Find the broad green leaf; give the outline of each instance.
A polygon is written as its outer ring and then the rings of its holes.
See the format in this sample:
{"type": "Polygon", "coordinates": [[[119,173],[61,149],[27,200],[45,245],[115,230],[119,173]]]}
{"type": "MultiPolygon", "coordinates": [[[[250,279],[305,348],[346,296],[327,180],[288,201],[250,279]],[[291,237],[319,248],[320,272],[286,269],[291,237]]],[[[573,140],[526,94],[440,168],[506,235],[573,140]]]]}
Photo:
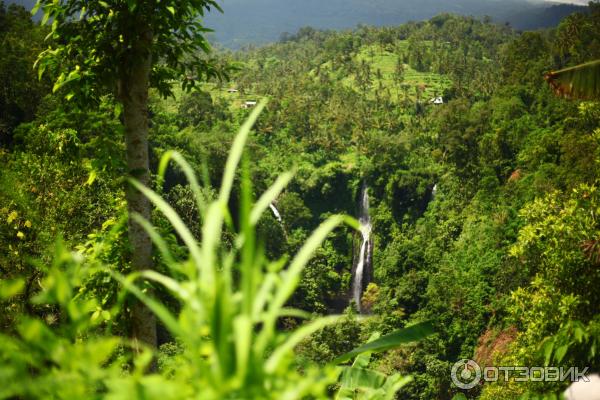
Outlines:
{"type": "Polygon", "coordinates": [[[4,280],[0,281],[0,298],[7,299],[15,296],[21,293],[25,286],[25,281],[22,279],[15,279],[11,280],[4,280]]]}
{"type": "Polygon", "coordinates": [[[97,174],[96,170],[92,169],[89,174],[87,181],[86,180],[86,185],[90,186],[90,184],[91,186],[96,179],[97,175],[97,174]]]}
{"type": "Polygon", "coordinates": [[[563,96],[569,98],[592,100],[600,99],[600,60],[596,60],[587,63],[564,69],[554,72],[550,72],[545,75],[545,79],[557,95],[563,96]]]}
{"type": "Polygon", "coordinates": [[[31,11],[31,14],[34,15],[36,14],[41,6],[41,0],[37,0],[34,6],[31,11]]]}
{"type": "Polygon", "coordinates": [[[385,393],[383,400],[395,400],[395,394],[403,387],[412,382],[414,378],[411,376],[401,376],[397,374],[394,374],[387,379],[382,389],[385,393]]]}
{"type": "MultiPolygon", "coordinates": [[[[365,352],[360,354],[355,358],[355,359],[352,365],[353,367],[362,368],[367,368],[370,362],[372,352],[365,352]]],[[[367,340],[368,343],[372,342],[376,340],[380,337],[380,333],[378,332],[374,332],[370,337],[368,341],[367,340]]]]}
{"type": "Polygon", "coordinates": [[[549,365],[551,360],[552,355],[554,348],[554,341],[550,340],[548,340],[544,345],[543,349],[545,362],[545,365],[549,365]]]}
{"type": "Polygon", "coordinates": [[[391,333],[357,348],[339,357],[332,362],[335,364],[340,364],[364,352],[380,352],[395,348],[403,344],[420,340],[435,333],[433,326],[430,322],[424,322],[391,333]]]}
{"type": "Polygon", "coordinates": [[[45,25],[48,21],[50,17],[50,13],[46,11],[44,11],[44,14],[41,21],[41,25],[45,25]]]}
{"type": "Polygon", "coordinates": [[[561,363],[563,359],[567,353],[568,349],[569,346],[567,344],[557,347],[554,353],[554,359],[557,363],[561,363]]]}
{"type": "Polygon", "coordinates": [[[346,367],[341,376],[340,382],[343,388],[347,388],[352,389],[353,392],[359,389],[370,389],[374,390],[383,386],[386,380],[386,375],[380,372],[368,369],[356,367],[346,367]]]}

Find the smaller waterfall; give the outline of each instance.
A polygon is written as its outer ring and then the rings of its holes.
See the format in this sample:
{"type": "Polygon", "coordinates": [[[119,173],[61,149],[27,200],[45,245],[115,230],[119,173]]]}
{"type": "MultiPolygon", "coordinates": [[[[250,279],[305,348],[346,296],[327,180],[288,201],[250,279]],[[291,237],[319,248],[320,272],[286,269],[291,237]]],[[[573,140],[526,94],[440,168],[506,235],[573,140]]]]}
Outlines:
{"type": "Polygon", "coordinates": [[[273,203],[269,203],[271,204],[269,206],[274,216],[281,225],[282,223],[282,218],[280,213],[276,207],[273,203]]]}
{"type": "Polygon", "coordinates": [[[432,189],[431,196],[431,197],[432,202],[435,198],[438,192],[438,185],[439,184],[435,183],[432,189]]]}
{"type": "Polygon", "coordinates": [[[273,214],[273,215],[278,222],[282,230],[284,238],[285,238],[286,242],[288,238],[286,229],[284,225],[282,217],[279,211],[273,203],[270,203],[269,206],[273,214]]]}
{"type": "Polygon", "coordinates": [[[368,186],[364,183],[361,192],[359,220],[361,236],[361,242],[358,259],[354,273],[352,285],[352,298],[354,301],[359,312],[361,311],[361,299],[364,286],[364,276],[371,264],[372,254],[372,243],[370,235],[372,230],[369,209],[368,186]]]}

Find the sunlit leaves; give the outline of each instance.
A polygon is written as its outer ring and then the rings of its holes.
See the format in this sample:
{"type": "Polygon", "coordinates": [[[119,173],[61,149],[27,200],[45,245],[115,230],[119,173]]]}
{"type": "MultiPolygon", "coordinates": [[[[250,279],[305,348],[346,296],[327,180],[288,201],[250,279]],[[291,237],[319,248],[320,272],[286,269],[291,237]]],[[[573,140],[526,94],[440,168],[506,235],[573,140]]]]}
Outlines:
{"type": "Polygon", "coordinates": [[[61,44],[40,54],[39,75],[49,72],[54,75],[55,83],[53,91],[57,91],[66,86],[71,88],[69,98],[74,97],[76,93],[86,98],[98,97],[99,93],[95,85],[112,92],[116,89],[118,81],[128,74],[128,69],[134,58],[143,57],[146,52],[151,52],[154,63],[151,78],[151,86],[158,88],[163,95],[171,94],[171,80],[181,80],[185,90],[194,86],[196,82],[209,78],[221,78],[227,69],[217,65],[206,57],[211,49],[204,35],[210,30],[203,26],[199,18],[210,9],[221,10],[215,0],[190,1],[142,1],[128,0],[125,9],[118,0],[94,1],[71,0],[64,2],[49,0],[39,0],[34,9],[43,11],[42,25],[52,20],[52,38],[58,39],[61,44]],[[152,39],[150,45],[142,45],[138,38],[151,35],[152,39]],[[75,63],[80,69],[75,70],[75,63]]]}

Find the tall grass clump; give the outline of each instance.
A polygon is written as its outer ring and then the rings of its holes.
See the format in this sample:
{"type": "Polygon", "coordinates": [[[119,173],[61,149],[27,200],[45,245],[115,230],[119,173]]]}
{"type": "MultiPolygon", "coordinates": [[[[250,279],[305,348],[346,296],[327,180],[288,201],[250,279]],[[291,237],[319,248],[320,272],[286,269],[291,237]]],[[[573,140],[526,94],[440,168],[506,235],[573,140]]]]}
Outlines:
{"type": "Polygon", "coordinates": [[[215,200],[207,201],[189,165],[178,153],[168,152],[162,159],[159,169],[159,177],[163,177],[169,161],[176,162],[188,178],[202,223],[201,240],[197,241],[171,206],[156,193],[134,181],[133,185],[147,196],[169,221],[187,249],[189,258],[177,261],[170,253],[167,245],[150,223],[137,216],[136,220],[148,231],[171,271],[170,277],[150,270],[126,278],[113,274],[123,286],[147,305],[180,343],[183,350],[173,368],[171,378],[192,393],[201,393],[203,399],[240,398],[260,398],[289,399],[324,395],[327,385],[336,380],[336,370],[305,367],[301,374],[294,362],[293,349],[298,343],[317,330],[337,320],[337,315],[314,319],[292,332],[281,332],[276,326],[281,317],[306,317],[305,313],[285,307],[299,283],[303,269],[314,252],[333,229],[343,223],[357,225],[352,219],[342,216],[332,216],[315,231],[288,264],[283,260],[269,263],[256,240],[255,228],[261,217],[292,178],[292,173],[283,174],[258,200],[253,201],[247,169],[243,168],[240,181],[239,222],[235,225],[228,209],[230,197],[246,140],[253,124],[264,106],[263,103],[255,109],[234,140],[225,168],[220,189],[215,200]],[[181,303],[178,316],[134,285],[138,277],[164,286],[181,303]],[[221,241],[225,230],[238,230],[233,245],[225,247],[221,241]]]}

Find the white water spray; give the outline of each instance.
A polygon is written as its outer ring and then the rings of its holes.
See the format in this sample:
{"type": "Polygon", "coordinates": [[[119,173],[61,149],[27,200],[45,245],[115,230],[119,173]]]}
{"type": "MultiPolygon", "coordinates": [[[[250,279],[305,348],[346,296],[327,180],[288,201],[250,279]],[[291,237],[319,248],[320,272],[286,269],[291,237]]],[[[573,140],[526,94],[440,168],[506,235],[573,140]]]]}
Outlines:
{"type": "Polygon", "coordinates": [[[281,225],[282,222],[282,218],[280,213],[273,203],[270,203],[269,206],[274,216],[281,225]]]}
{"type": "Polygon", "coordinates": [[[361,309],[361,300],[363,289],[363,279],[365,272],[365,268],[369,268],[371,261],[372,244],[370,237],[372,227],[369,212],[369,205],[368,188],[366,184],[363,184],[361,195],[360,212],[359,216],[360,230],[362,238],[358,260],[354,274],[352,285],[352,296],[357,308],[360,313],[361,309]]]}
{"type": "Polygon", "coordinates": [[[270,203],[269,206],[273,214],[273,215],[278,222],[282,230],[284,237],[286,240],[288,239],[287,234],[287,232],[284,225],[282,217],[279,211],[273,203],[270,203]]]}

